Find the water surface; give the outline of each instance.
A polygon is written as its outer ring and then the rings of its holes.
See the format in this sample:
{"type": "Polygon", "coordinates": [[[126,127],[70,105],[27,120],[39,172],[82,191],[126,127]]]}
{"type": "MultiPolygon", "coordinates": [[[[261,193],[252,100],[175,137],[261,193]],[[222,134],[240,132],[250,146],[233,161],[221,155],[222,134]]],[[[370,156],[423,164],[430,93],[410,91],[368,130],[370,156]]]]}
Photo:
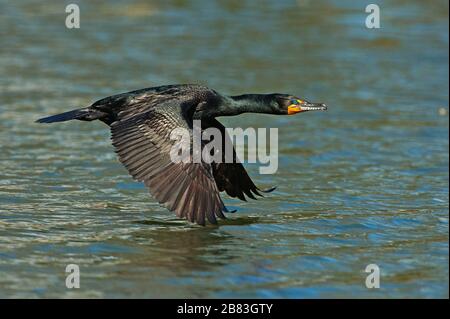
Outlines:
{"type": "Polygon", "coordinates": [[[365,29],[365,4],[352,1],[177,1],[165,2],[113,1],[106,3],[78,1],[81,11],[81,29],[66,29],[63,1],[0,1],[0,297],[104,297],[313,298],[448,297],[449,132],[448,101],[448,1],[380,1],[382,29],[365,29]],[[286,92],[331,105],[327,113],[310,113],[289,117],[250,115],[220,119],[227,126],[279,127],[279,171],[274,175],[259,175],[257,166],[247,166],[250,174],[259,186],[278,185],[276,192],[258,201],[240,202],[223,196],[228,206],[239,211],[217,226],[200,227],[177,219],[154,201],[142,185],[133,181],[118,161],[109,140],[109,130],[101,123],[68,122],[48,126],[32,123],[39,117],[87,105],[104,96],[135,89],[173,83],[203,83],[225,94],[286,92]],[[65,288],[65,266],[71,262],[81,266],[81,288],[73,291],[65,288]],[[364,268],[373,262],[381,268],[381,289],[366,289],[364,268]]]}

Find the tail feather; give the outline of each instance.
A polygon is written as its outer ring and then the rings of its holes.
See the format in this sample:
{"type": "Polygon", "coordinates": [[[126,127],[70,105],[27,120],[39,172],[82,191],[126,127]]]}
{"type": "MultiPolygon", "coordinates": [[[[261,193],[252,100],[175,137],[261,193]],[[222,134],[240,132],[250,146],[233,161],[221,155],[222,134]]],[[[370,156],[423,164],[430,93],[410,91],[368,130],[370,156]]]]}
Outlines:
{"type": "Polygon", "coordinates": [[[88,116],[90,112],[87,108],[81,108],[83,109],[78,109],[58,114],[46,117],[36,120],[37,123],[46,123],[61,122],[76,119],[82,120],[88,116]]]}

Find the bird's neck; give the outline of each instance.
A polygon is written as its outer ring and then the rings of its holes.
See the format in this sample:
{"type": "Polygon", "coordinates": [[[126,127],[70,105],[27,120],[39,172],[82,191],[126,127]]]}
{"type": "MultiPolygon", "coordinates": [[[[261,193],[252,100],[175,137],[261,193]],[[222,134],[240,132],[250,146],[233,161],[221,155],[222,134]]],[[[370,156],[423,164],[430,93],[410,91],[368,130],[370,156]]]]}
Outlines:
{"type": "Polygon", "coordinates": [[[267,98],[265,94],[243,94],[245,95],[232,96],[228,96],[223,102],[220,107],[220,112],[222,116],[229,116],[238,115],[244,113],[266,113],[270,114],[274,112],[273,111],[267,98]]]}

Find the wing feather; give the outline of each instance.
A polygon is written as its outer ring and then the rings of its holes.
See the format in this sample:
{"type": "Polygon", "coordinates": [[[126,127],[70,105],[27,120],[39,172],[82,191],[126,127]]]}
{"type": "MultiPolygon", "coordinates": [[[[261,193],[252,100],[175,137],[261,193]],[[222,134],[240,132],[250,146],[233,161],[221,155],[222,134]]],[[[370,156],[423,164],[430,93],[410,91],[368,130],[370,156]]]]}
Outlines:
{"type": "MultiPolygon", "coordinates": [[[[224,191],[231,197],[236,197],[244,201],[246,201],[244,194],[249,198],[256,199],[254,195],[263,196],[259,191],[261,191],[254,183],[249,176],[242,163],[236,161],[236,154],[233,146],[233,155],[234,163],[225,163],[225,155],[222,151],[223,156],[221,163],[213,163],[212,166],[213,174],[218,188],[220,192],[224,191]]],[[[222,146],[226,145],[225,144],[227,138],[229,143],[230,138],[223,125],[218,120],[214,120],[209,124],[219,129],[222,135],[222,146]]],[[[274,188],[267,190],[267,192],[271,192],[274,188]]]]}
{"type": "Polygon", "coordinates": [[[135,179],[143,182],[149,188],[150,192],[162,205],[175,212],[177,216],[186,218],[190,221],[204,226],[206,219],[213,224],[217,223],[216,217],[225,218],[223,213],[226,209],[219,195],[219,190],[215,181],[211,164],[201,163],[175,163],[171,161],[169,152],[174,142],[170,140],[170,132],[177,127],[182,127],[190,130],[189,125],[180,115],[175,117],[173,113],[176,108],[169,105],[165,112],[159,112],[150,108],[146,112],[137,114],[123,113],[127,116],[111,124],[112,141],[120,160],[135,179]]]}

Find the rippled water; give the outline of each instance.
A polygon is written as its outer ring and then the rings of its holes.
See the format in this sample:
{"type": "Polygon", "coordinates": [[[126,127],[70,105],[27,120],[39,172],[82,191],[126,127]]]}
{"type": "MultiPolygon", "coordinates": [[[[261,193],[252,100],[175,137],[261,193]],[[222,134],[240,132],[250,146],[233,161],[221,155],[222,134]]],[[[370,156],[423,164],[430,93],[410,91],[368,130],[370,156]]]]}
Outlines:
{"type": "Polygon", "coordinates": [[[64,3],[57,1],[1,1],[0,21],[0,297],[282,297],[293,298],[338,297],[448,297],[449,131],[448,104],[448,1],[380,1],[382,29],[365,29],[365,4],[352,1],[173,1],[169,3],[128,1],[95,3],[80,0],[81,29],[65,29],[64,3]],[[224,197],[228,206],[239,211],[217,227],[199,227],[177,219],[151,199],[142,185],[134,182],[115,157],[107,128],[101,123],[70,122],[46,126],[33,123],[36,118],[82,106],[108,95],[144,87],[186,82],[206,84],[225,94],[286,92],[329,104],[329,112],[285,117],[250,115],[221,119],[228,126],[279,127],[280,165],[276,175],[259,175],[257,166],[247,166],[251,176],[261,186],[278,185],[278,190],[264,199],[244,203],[224,197]],[[81,289],[65,289],[65,266],[71,262],[81,266],[81,289]],[[381,268],[381,289],[366,289],[364,268],[373,262],[381,268]]]}

